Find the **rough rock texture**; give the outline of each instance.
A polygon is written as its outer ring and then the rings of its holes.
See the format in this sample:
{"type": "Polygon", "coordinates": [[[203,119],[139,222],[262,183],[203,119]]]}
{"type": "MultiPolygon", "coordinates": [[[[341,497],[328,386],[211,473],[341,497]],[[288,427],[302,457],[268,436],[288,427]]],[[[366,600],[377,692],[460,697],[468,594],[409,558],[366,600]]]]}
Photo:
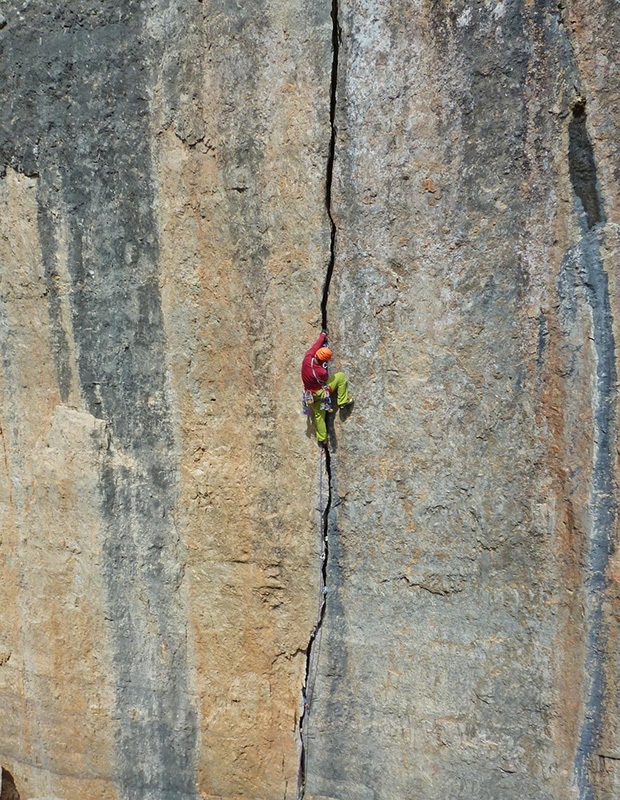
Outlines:
{"type": "Polygon", "coordinates": [[[616,530],[616,300],[617,247],[617,72],[612,68],[593,26],[612,36],[611,7],[568,11],[544,4],[352,3],[341,8],[335,189],[332,202],[338,233],[329,315],[357,391],[357,413],[335,436],[327,612],[309,727],[308,788],[312,796],[358,800],[399,797],[510,798],[618,798],[616,569],[612,560],[616,530]],[[590,71],[605,88],[606,97],[596,97],[590,71]]]}
{"type": "Polygon", "coordinates": [[[329,9],[318,8],[310,16],[294,3],[243,9],[202,3],[35,3],[3,6],[2,68],[5,109],[0,150],[7,172],[1,183],[3,515],[0,698],[3,720],[0,754],[22,797],[96,798],[293,797],[297,789],[305,650],[316,615],[315,448],[298,416],[297,361],[320,320],[318,302],[330,247],[323,184],[329,139],[329,66],[332,60],[329,9]]]}
{"type": "Polygon", "coordinates": [[[413,800],[610,800],[620,798],[617,509],[617,389],[620,81],[616,53],[620,22],[614,0],[463,2],[247,0],[125,0],[119,3],[4,0],[0,5],[0,439],[0,762],[3,792],[34,800],[233,800],[413,800]],[[325,316],[357,401],[354,413],[331,421],[330,455],[321,463],[299,405],[298,363],[325,316]],[[328,562],[320,560],[322,524],[328,531],[328,562]],[[328,588],[325,605],[317,605],[324,565],[328,588]]]}

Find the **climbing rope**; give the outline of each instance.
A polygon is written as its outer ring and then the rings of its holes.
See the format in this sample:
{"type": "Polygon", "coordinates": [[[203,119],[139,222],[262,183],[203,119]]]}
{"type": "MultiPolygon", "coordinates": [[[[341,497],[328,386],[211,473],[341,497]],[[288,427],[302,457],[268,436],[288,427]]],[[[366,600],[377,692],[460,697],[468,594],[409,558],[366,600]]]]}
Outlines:
{"type": "Polygon", "coordinates": [[[321,574],[319,585],[319,598],[317,618],[315,626],[310,638],[303,700],[304,705],[300,728],[300,733],[302,750],[301,755],[302,762],[298,780],[298,798],[302,798],[305,790],[305,777],[307,773],[307,765],[308,753],[306,739],[308,717],[316,676],[316,666],[319,656],[321,636],[321,626],[325,607],[327,590],[326,583],[326,567],[327,545],[324,516],[323,489],[323,464],[324,450],[320,450],[319,467],[319,523],[321,574]]]}
{"type": "Polygon", "coordinates": [[[317,624],[315,630],[315,636],[321,624],[324,609],[327,589],[326,584],[326,563],[327,551],[326,522],[324,518],[325,511],[323,501],[323,461],[325,450],[321,449],[319,467],[320,471],[319,484],[319,531],[320,547],[321,575],[319,586],[319,599],[317,620],[317,624]]]}
{"type": "Polygon", "coordinates": [[[319,472],[319,530],[321,545],[321,561],[324,557],[324,532],[323,509],[323,460],[325,451],[322,447],[320,451],[319,472]]]}
{"type": "Polygon", "coordinates": [[[320,451],[319,474],[319,525],[321,569],[320,573],[318,609],[315,627],[312,633],[310,643],[310,656],[308,665],[305,704],[305,711],[308,707],[314,687],[315,667],[318,656],[319,643],[317,640],[321,625],[323,610],[325,602],[325,568],[326,546],[324,531],[323,480],[323,461],[324,451],[320,451]]]}

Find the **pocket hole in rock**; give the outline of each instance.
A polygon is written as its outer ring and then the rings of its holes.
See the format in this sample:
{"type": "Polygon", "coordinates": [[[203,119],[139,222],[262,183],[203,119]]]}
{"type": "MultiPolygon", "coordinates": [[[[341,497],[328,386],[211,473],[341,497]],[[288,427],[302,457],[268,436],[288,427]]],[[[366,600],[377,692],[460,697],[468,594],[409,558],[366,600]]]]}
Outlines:
{"type": "Polygon", "coordinates": [[[0,789],[0,800],[20,800],[20,796],[15,784],[13,777],[9,771],[4,768],[1,768],[0,789]]]}

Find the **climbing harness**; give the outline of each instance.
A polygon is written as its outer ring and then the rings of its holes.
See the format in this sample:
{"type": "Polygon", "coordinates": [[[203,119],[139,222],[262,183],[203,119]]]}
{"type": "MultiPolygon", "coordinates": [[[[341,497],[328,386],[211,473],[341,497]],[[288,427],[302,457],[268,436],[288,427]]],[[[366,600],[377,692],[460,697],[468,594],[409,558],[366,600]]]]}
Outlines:
{"type": "MultiPolygon", "coordinates": [[[[305,416],[310,416],[312,413],[310,407],[318,398],[319,391],[315,395],[312,391],[308,390],[302,393],[302,410],[305,416]]],[[[322,390],[318,390],[322,392],[320,409],[330,413],[334,411],[331,397],[331,387],[325,385],[322,390]]]]}
{"type": "MultiPolygon", "coordinates": [[[[333,409],[331,397],[332,390],[328,383],[323,383],[319,380],[314,368],[314,364],[312,361],[310,365],[316,382],[323,388],[318,391],[322,391],[320,409],[332,413],[333,409]]],[[[314,393],[312,393],[313,398],[312,403],[316,399],[314,393]]]]}

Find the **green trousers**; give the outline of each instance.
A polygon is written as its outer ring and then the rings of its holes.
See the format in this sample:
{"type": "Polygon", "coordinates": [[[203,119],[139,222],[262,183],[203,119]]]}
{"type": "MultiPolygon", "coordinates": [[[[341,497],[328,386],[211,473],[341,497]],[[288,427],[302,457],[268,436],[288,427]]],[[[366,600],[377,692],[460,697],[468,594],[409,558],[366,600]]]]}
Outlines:
{"type": "MultiPolygon", "coordinates": [[[[315,401],[308,406],[312,411],[318,441],[322,442],[327,440],[326,418],[326,410],[320,408],[323,397],[323,390],[319,390],[314,393],[315,401]]],[[[347,379],[344,373],[338,372],[326,382],[332,390],[332,398],[337,400],[338,405],[343,405],[347,402],[348,398],[347,379]]]]}

